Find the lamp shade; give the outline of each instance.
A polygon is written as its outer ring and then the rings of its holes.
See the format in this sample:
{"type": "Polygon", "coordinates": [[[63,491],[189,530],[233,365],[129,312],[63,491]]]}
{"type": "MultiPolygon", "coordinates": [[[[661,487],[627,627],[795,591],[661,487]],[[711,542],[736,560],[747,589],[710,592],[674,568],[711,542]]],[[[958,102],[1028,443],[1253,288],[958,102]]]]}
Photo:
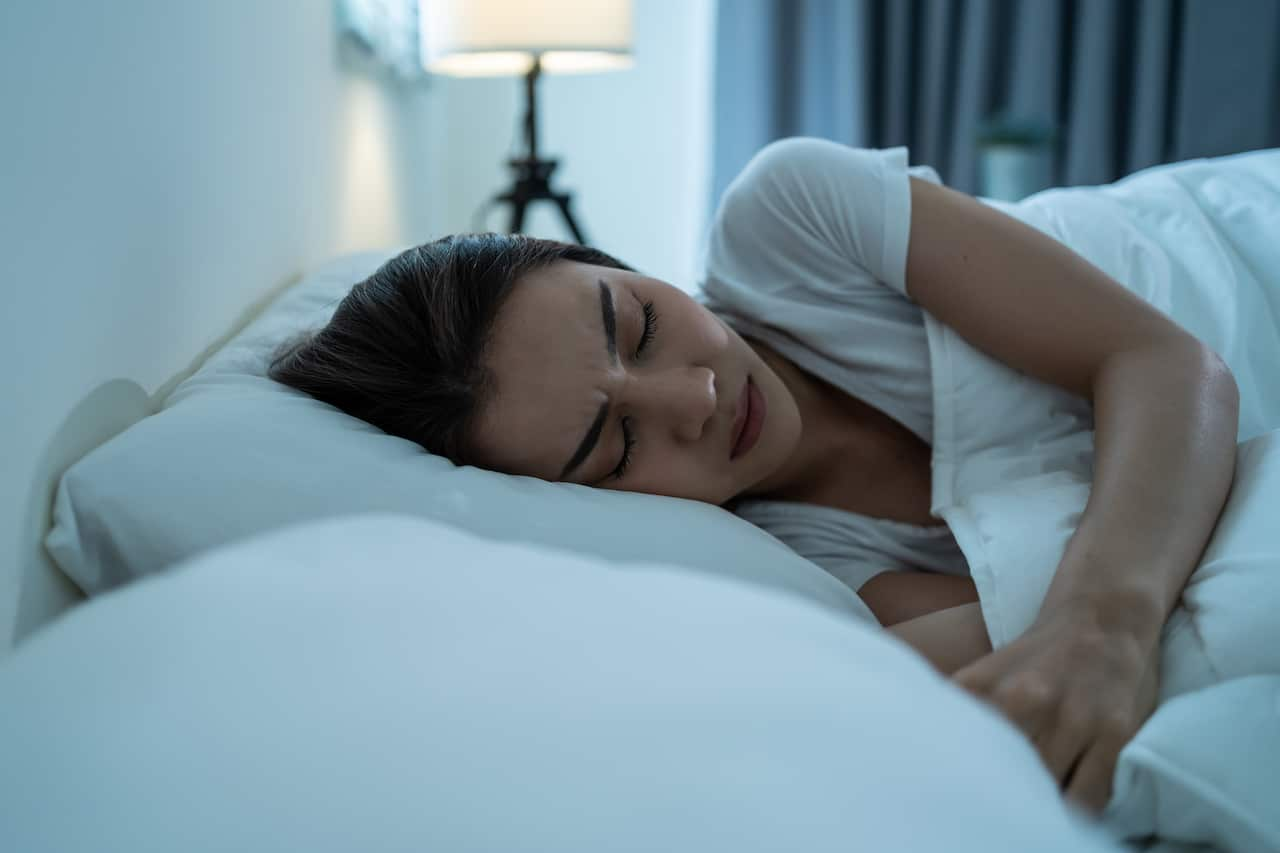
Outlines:
{"type": "Polygon", "coordinates": [[[630,0],[420,0],[421,51],[426,69],[436,73],[467,76],[524,74],[530,70],[535,56],[539,57],[541,70],[555,74],[621,69],[631,66],[632,21],[630,0]]]}

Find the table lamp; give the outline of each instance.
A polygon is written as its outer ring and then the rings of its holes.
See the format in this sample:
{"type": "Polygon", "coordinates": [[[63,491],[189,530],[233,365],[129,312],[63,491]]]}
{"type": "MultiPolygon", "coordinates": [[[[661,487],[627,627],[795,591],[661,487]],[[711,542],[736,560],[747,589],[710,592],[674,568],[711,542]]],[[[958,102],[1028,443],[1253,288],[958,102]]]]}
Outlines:
{"type": "Polygon", "coordinates": [[[425,67],[431,72],[462,76],[524,75],[525,79],[524,156],[507,161],[516,174],[513,186],[493,200],[512,204],[510,232],[520,232],[529,203],[548,199],[556,204],[577,243],[587,243],[570,210],[571,194],[552,191],[550,177],[559,161],[539,158],[537,136],[536,84],[541,73],[578,73],[619,69],[631,67],[631,0],[420,0],[421,50],[425,67]]]}

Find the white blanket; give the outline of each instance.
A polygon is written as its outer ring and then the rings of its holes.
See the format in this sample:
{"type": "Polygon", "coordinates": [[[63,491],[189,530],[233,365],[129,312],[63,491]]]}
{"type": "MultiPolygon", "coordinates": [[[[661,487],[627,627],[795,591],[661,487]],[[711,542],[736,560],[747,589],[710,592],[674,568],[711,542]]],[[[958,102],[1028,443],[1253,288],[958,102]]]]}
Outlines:
{"type": "MultiPolygon", "coordinates": [[[[1280,429],[1239,446],[1236,479],[1220,523],[1163,635],[1160,706],[1134,740],[1122,751],[1115,778],[1115,791],[1104,819],[1117,838],[1136,839],[1155,833],[1162,838],[1213,843],[1228,851],[1280,850],[1280,524],[1280,429]]],[[[1088,496],[1088,484],[1057,472],[1022,481],[1011,488],[977,495],[963,505],[970,526],[963,545],[984,588],[983,611],[994,613],[1013,639],[1033,620],[1088,496]]]]}
{"type": "MultiPolygon", "coordinates": [[[[1237,477],[1216,532],[1163,635],[1161,705],[1121,755],[1105,823],[1118,838],[1208,843],[1230,851],[1280,850],[1280,149],[1156,167],[1106,187],[1053,190],[1001,208],[1067,244],[1211,346],[1230,364],[1241,391],[1237,477]]],[[[997,649],[1020,635],[1033,621],[1088,498],[1093,472],[1093,420],[1088,401],[1009,369],[969,346],[957,333],[925,314],[934,376],[935,420],[933,510],[947,521],[970,564],[992,643],[997,649]]]]}

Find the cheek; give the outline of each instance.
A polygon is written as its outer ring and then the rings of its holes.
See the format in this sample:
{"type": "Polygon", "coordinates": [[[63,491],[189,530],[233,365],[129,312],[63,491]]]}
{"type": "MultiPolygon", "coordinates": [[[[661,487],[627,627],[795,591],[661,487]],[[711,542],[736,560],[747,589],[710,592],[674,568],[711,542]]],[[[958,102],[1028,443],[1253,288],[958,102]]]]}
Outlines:
{"type": "Polygon", "coordinates": [[[651,441],[646,448],[643,444],[637,446],[636,453],[644,457],[621,482],[610,481],[610,488],[657,495],[706,501],[711,493],[723,489],[720,471],[710,470],[706,458],[691,454],[687,449],[680,449],[670,446],[654,446],[651,441]]]}
{"type": "Polygon", "coordinates": [[[734,332],[716,315],[695,302],[690,301],[691,307],[687,314],[686,333],[691,344],[698,354],[717,354],[732,348],[734,332]]]}
{"type": "Polygon", "coordinates": [[[735,488],[734,477],[735,473],[726,454],[723,459],[710,455],[706,451],[692,452],[687,450],[671,454],[664,469],[668,488],[679,496],[703,501],[716,502],[723,499],[726,492],[735,488]]]}

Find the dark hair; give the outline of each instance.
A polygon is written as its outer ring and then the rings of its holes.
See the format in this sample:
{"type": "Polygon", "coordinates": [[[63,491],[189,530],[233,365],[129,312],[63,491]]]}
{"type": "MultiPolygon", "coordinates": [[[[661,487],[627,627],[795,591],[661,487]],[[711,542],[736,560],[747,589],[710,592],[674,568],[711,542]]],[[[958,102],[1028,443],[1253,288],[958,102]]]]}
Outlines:
{"type": "Polygon", "coordinates": [[[632,270],[612,256],[584,246],[524,236],[484,233],[447,236],[400,253],[350,290],[325,327],[284,343],[274,356],[267,375],[390,433],[413,441],[458,465],[477,463],[470,439],[476,416],[493,388],[492,378],[482,362],[496,315],[519,276],[561,260],[632,270]]]}

